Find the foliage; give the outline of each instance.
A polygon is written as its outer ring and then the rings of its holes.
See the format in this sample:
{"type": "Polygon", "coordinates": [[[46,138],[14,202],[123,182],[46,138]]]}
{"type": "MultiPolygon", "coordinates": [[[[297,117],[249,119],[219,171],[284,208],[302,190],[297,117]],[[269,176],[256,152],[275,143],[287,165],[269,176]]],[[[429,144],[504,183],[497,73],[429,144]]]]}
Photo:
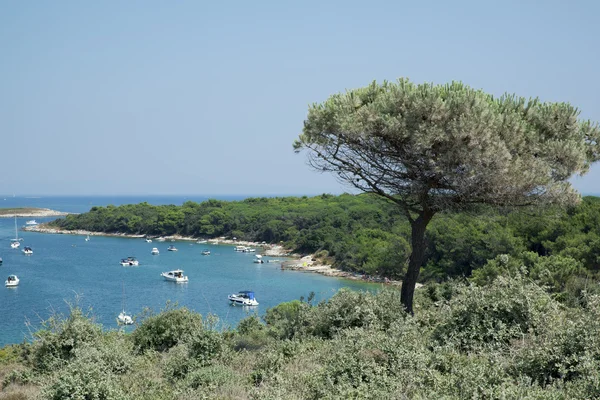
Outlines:
{"type": "MultiPolygon", "coordinates": [[[[0,398],[29,398],[29,393],[39,393],[43,399],[203,399],[238,398],[266,399],[409,398],[587,399],[596,398],[600,388],[600,296],[584,293],[582,302],[566,305],[557,301],[553,285],[541,286],[534,283],[528,269],[513,270],[511,259],[500,256],[494,260],[507,268],[501,274],[479,285],[474,282],[448,281],[441,284],[431,283],[416,296],[419,312],[413,318],[402,311],[397,290],[387,289],[374,294],[341,290],[329,300],[314,304],[303,301],[284,303],[268,311],[262,323],[255,315],[242,321],[235,331],[220,332],[209,328],[205,319],[189,310],[169,306],[160,313],[146,318],[131,335],[116,331],[100,331],[90,336],[97,326],[76,307],[65,317],[53,316],[42,334],[36,334],[32,343],[7,349],[24,351],[26,357],[20,361],[11,356],[10,372],[3,380],[0,398]],[[59,344],[71,340],[74,345],[64,352],[59,344]],[[259,340],[260,346],[239,346],[240,341],[248,343],[259,340]],[[47,364],[33,363],[41,358],[53,360],[47,364]],[[175,331],[181,333],[183,340],[173,341],[175,331]],[[38,365],[53,365],[49,370],[38,365]],[[162,328],[170,324],[168,333],[162,328]]],[[[532,265],[544,258],[532,252],[529,259],[514,261],[517,269],[522,261],[532,265]]],[[[556,263],[568,263],[568,258],[556,258],[556,263]]]]}
{"type": "Polygon", "coordinates": [[[166,309],[162,312],[144,319],[140,325],[132,335],[134,345],[140,351],[150,350],[163,351],[167,350],[182,342],[192,340],[198,332],[202,332],[204,328],[202,318],[199,314],[193,312],[186,308],[174,308],[169,304],[166,309]]]}

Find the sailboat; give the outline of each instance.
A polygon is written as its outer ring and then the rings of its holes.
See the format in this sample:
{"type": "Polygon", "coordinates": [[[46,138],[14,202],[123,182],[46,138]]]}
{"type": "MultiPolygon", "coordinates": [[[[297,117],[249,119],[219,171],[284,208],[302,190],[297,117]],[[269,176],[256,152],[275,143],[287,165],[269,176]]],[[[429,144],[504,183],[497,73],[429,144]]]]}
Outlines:
{"type": "Polygon", "coordinates": [[[15,239],[11,240],[11,248],[16,249],[20,247],[20,242],[18,236],[17,222],[17,218],[15,214],[15,239]]]}
{"type": "Polygon", "coordinates": [[[133,320],[132,317],[127,314],[125,310],[125,301],[124,286],[124,282],[123,284],[123,292],[122,307],[122,311],[119,315],[117,319],[119,325],[129,325],[133,324],[133,320]]]}

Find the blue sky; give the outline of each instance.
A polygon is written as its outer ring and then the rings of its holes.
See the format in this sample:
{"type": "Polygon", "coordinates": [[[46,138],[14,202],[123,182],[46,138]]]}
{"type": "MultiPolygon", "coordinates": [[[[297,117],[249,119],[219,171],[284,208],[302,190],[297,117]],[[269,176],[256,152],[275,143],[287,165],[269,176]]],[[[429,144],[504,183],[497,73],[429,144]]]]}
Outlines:
{"type": "MultiPolygon", "coordinates": [[[[348,190],[329,175],[315,173],[306,164],[304,154],[294,154],[291,145],[301,130],[309,103],[324,101],[330,94],[404,76],[416,82],[444,83],[455,79],[494,94],[509,92],[524,96],[538,96],[545,101],[567,101],[580,108],[583,118],[600,121],[600,55],[598,51],[600,3],[589,1],[505,1],[499,2],[304,1],[291,4],[280,1],[230,2],[81,1],[0,1],[0,192],[23,194],[299,194],[338,193],[348,190]]],[[[594,167],[586,177],[574,179],[575,186],[584,193],[600,193],[600,166],[594,167]]]]}

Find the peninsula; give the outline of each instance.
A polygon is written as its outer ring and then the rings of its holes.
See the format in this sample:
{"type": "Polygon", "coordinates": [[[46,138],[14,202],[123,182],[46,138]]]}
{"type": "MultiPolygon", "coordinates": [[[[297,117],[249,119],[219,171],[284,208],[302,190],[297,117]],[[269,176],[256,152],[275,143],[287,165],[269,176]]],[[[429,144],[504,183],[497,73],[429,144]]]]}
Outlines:
{"type": "Polygon", "coordinates": [[[0,218],[26,217],[51,217],[64,216],[70,213],[58,211],[45,208],[0,208],[0,218]]]}

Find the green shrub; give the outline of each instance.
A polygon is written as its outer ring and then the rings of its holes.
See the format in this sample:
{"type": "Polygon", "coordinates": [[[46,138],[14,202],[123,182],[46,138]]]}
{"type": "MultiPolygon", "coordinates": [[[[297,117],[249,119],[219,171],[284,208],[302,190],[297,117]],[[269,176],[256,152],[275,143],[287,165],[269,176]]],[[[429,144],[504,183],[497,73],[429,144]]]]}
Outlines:
{"type": "Polygon", "coordinates": [[[75,350],[84,346],[98,344],[102,334],[101,327],[93,322],[84,314],[80,308],[75,307],[70,309],[70,315],[66,318],[60,315],[54,315],[42,323],[42,328],[33,335],[34,340],[28,351],[28,358],[34,368],[39,371],[44,372],[50,372],[68,362],[73,356],[75,350]]]}
{"type": "Polygon", "coordinates": [[[494,348],[506,346],[514,339],[519,338],[538,327],[543,321],[546,312],[558,306],[539,286],[526,282],[520,277],[513,278],[505,277],[499,277],[490,285],[483,287],[472,285],[459,286],[458,293],[441,308],[442,321],[435,329],[433,337],[436,342],[442,344],[452,344],[463,350],[469,350],[484,347],[494,348]]]}
{"type": "Polygon", "coordinates": [[[157,315],[150,316],[142,321],[141,325],[137,327],[132,336],[135,347],[140,351],[151,349],[158,351],[164,351],[171,348],[193,336],[195,332],[203,331],[202,315],[191,311],[185,307],[173,309],[168,305],[166,310],[157,315]]]}

